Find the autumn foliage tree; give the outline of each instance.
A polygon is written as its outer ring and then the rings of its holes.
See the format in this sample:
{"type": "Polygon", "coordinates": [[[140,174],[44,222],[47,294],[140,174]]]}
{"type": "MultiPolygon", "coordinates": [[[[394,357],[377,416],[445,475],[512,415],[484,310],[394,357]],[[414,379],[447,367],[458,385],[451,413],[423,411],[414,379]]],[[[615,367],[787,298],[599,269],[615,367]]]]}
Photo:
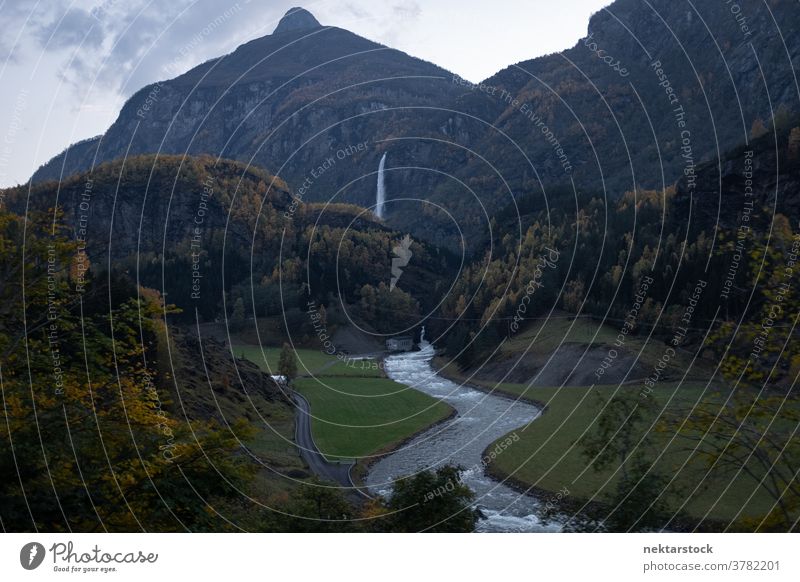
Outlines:
{"type": "Polygon", "coordinates": [[[761,488],[774,503],[765,515],[757,519],[742,517],[734,527],[750,531],[786,531],[796,529],[800,512],[800,440],[797,435],[800,424],[800,401],[797,390],[797,382],[800,371],[800,344],[797,340],[797,320],[800,309],[800,298],[795,291],[800,247],[800,234],[793,233],[786,218],[777,215],[774,221],[771,238],[751,236],[748,266],[749,274],[747,284],[752,295],[749,310],[737,320],[723,321],[709,336],[705,346],[717,356],[726,386],[714,399],[705,400],[690,409],[677,411],[664,422],[680,427],[680,432],[693,456],[706,465],[712,478],[730,480],[741,475],[750,476],[753,488],[761,488]]]}
{"type": "Polygon", "coordinates": [[[156,293],[147,292],[112,274],[89,283],[84,294],[77,293],[69,269],[76,248],[56,226],[51,216],[35,215],[25,219],[0,211],[0,309],[4,310],[0,330],[0,385],[2,389],[3,429],[0,433],[0,469],[5,477],[0,484],[0,513],[5,531],[176,531],[218,529],[227,527],[213,509],[214,500],[237,496],[236,487],[250,480],[255,469],[237,453],[238,440],[211,422],[182,418],[171,403],[164,379],[159,377],[154,360],[157,339],[154,326],[165,308],[156,293]]]}

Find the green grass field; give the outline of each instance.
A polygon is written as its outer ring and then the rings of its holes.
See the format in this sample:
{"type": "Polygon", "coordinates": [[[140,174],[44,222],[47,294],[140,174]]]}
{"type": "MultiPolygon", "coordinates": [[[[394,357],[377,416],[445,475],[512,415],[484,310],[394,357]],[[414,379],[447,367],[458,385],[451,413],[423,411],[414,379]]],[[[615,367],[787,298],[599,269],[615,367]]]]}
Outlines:
{"type": "MultiPolygon", "coordinates": [[[[292,386],[309,400],[312,416],[312,434],[322,453],[331,460],[352,459],[371,455],[390,449],[409,437],[450,415],[452,410],[448,405],[424,394],[385,378],[379,362],[372,360],[343,360],[314,349],[297,349],[298,375],[292,386]]],[[[262,349],[253,345],[235,345],[233,349],[235,355],[252,361],[271,373],[276,373],[280,348],[271,347],[262,349]]]]}
{"type": "MultiPolygon", "coordinates": [[[[296,352],[298,376],[315,376],[319,375],[330,376],[377,377],[383,377],[382,369],[376,360],[345,360],[319,350],[309,349],[297,349],[296,352]]],[[[255,345],[238,344],[233,346],[233,352],[236,356],[250,360],[258,365],[265,371],[272,374],[277,374],[277,366],[281,349],[276,347],[267,347],[261,348],[255,345]]]]}
{"type": "Polygon", "coordinates": [[[420,392],[384,378],[319,377],[296,379],[293,387],[310,401],[312,416],[312,432],[315,440],[322,453],[331,460],[345,458],[359,458],[392,448],[407,438],[450,415],[451,409],[448,405],[420,392]]]}
{"type": "Polygon", "coordinates": [[[339,361],[318,370],[319,374],[328,377],[359,377],[380,378],[385,376],[378,361],[369,359],[371,360],[355,360],[339,361]]]}
{"type": "MultiPolygon", "coordinates": [[[[618,466],[598,471],[588,465],[588,461],[575,444],[592,425],[598,413],[598,394],[607,400],[617,390],[617,386],[604,386],[593,388],[530,388],[516,384],[502,384],[495,389],[511,395],[534,399],[547,405],[547,411],[527,427],[516,432],[521,438],[495,459],[493,467],[504,475],[511,475],[521,482],[551,491],[567,487],[572,501],[591,499],[603,502],[616,485],[619,477],[618,466]]],[[[743,473],[724,491],[730,480],[729,476],[715,475],[707,481],[708,487],[691,492],[707,472],[706,466],[696,461],[684,465],[689,455],[684,449],[690,443],[680,438],[672,439],[676,430],[655,432],[654,441],[655,457],[662,453],[656,467],[669,478],[675,477],[669,492],[682,501],[690,496],[684,510],[697,517],[707,514],[712,519],[730,521],[742,510],[738,518],[764,515],[772,506],[772,500],[757,487],[757,482],[743,473]]],[[[689,383],[679,387],[675,384],[663,383],[655,397],[660,412],[663,408],[684,409],[699,398],[713,402],[718,399],[710,390],[703,395],[705,383],[689,383]]],[[[639,428],[640,435],[660,413],[656,411],[649,422],[639,428]]],[[[638,392],[640,386],[625,386],[623,390],[638,392]]]]}
{"type": "MultiPolygon", "coordinates": [[[[277,374],[277,368],[281,347],[260,347],[256,345],[241,345],[233,345],[233,352],[236,356],[247,359],[257,364],[265,371],[272,374],[277,374]]],[[[329,355],[319,350],[307,349],[296,349],[298,375],[314,374],[324,367],[335,365],[337,361],[336,356],[329,355]]]]}
{"type": "MultiPolygon", "coordinates": [[[[523,384],[504,383],[498,384],[469,378],[454,365],[441,359],[442,373],[455,379],[514,396],[519,396],[545,404],[546,412],[526,428],[515,431],[521,438],[493,461],[492,468],[496,473],[512,477],[521,483],[553,492],[567,486],[572,503],[592,500],[604,502],[615,489],[620,477],[618,466],[595,470],[576,443],[586,433],[594,430],[594,423],[602,406],[600,396],[607,401],[617,389],[638,394],[642,384],[635,383],[623,386],[571,387],[529,387],[523,384]]],[[[708,471],[704,463],[690,459],[688,448],[694,445],[682,437],[676,437],[677,427],[665,429],[653,432],[653,449],[646,457],[656,460],[656,470],[670,478],[675,477],[666,495],[676,509],[688,498],[682,510],[696,517],[704,516],[721,521],[762,516],[772,508],[774,500],[758,487],[757,481],[741,472],[732,483],[730,475],[711,474],[703,481],[708,471]]],[[[603,346],[612,344],[620,331],[611,324],[601,324],[595,320],[558,314],[554,319],[533,324],[503,344],[500,359],[518,357],[527,349],[532,358],[551,354],[562,340],[566,343],[603,346]]],[[[713,385],[704,393],[706,382],[700,380],[714,376],[708,361],[693,360],[691,352],[679,350],[668,366],[672,379],[686,375],[687,380],[681,385],[677,380],[661,382],[652,396],[658,405],[650,418],[636,429],[642,434],[664,410],[673,412],[691,407],[700,397],[705,402],[719,402],[718,392],[726,392],[724,388],[713,385]]],[[[625,350],[639,354],[639,362],[647,373],[664,352],[665,344],[661,340],[631,335],[626,338],[625,350]]]]}

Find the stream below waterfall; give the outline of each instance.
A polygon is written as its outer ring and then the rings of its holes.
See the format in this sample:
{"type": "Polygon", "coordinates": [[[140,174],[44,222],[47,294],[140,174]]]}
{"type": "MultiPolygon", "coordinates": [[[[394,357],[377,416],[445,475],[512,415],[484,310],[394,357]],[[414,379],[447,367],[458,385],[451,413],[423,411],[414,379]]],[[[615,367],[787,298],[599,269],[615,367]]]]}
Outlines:
{"type": "Polygon", "coordinates": [[[389,356],[385,360],[385,372],[393,380],[442,400],[457,410],[458,416],[419,435],[372,466],[366,478],[366,485],[371,492],[389,495],[394,480],[426,469],[434,469],[448,463],[463,466],[462,481],[477,494],[474,503],[487,518],[479,521],[477,530],[484,532],[526,532],[559,531],[559,525],[552,523],[544,525],[537,516],[535,509],[540,502],[494,480],[484,473],[482,459],[485,449],[500,437],[521,429],[540,414],[540,410],[531,404],[496,396],[451,381],[437,374],[431,366],[435,347],[423,340],[418,351],[389,356]]]}

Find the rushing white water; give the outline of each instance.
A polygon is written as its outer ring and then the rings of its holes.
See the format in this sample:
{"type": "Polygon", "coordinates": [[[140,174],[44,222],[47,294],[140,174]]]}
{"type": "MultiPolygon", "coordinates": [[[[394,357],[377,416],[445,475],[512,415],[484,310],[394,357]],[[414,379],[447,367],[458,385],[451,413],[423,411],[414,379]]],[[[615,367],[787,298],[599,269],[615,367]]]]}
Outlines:
{"type": "Polygon", "coordinates": [[[484,450],[500,437],[521,429],[540,414],[540,410],[532,405],[495,396],[450,381],[436,374],[431,365],[435,350],[422,336],[421,350],[388,357],[385,361],[386,372],[391,379],[445,401],[457,410],[458,416],[445,424],[430,429],[372,466],[365,483],[371,491],[384,495],[390,494],[393,480],[426,469],[433,469],[448,463],[459,465],[465,469],[461,480],[476,493],[475,505],[480,508],[487,518],[479,522],[478,531],[497,532],[523,532],[558,531],[558,524],[543,525],[537,516],[535,509],[539,502],[531,496],[524,495],[492,479],[485,474],[482,459],[484,450]]]}
{"type": "Polygon", "coordinates": [[[379,163],[377,183],[376,206],[375,212],[378,218],[383,219],[384,217],[385,191],[385,184],[384,171],[386,159],[386,153],[384,153],[379,163]]]}

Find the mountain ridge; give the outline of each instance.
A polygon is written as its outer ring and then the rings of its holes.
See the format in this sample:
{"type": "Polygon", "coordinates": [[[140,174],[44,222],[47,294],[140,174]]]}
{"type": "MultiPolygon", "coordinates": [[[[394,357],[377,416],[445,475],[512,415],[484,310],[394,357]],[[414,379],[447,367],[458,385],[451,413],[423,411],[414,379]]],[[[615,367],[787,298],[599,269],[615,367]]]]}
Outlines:
{"type": "Polygon", "coordinates": [[[746,36],[726,5],[682,6],[662,0],[643,5],[633,0],[619,0],[590,17],[586,36],[564,51],[516,63],[476,86],[441,68],[336,27],[318,26],[308,12],[293,8],[275,34],[251,40],[225,56],[204,63],[177,77],[142,88],[125,104],[117,120],[101,138],[73,145],[38,170],[32,180],[57,179],[127,153],[210,154],[270,169],[297,190],[310,179],[311,171],[342,148],[363,142],[367,149],[337,162],[335,169],[313,179],[302,195],[310,201],[344,201],[369,207],[373,204],[375,175],[381,155],[387,153],[388,221],[395,227],[454,249],[485,236],[490,215],[525,194],[547,195],[548,188],[573,184],[579,189],[601,191],[611,199],[640,188],[665,188],[698,166],[747,141],[752,127],[770,123],[771,112],[796,105],[800,97],[796,79],[786,74],[786,61],[800,63],[800,26],[789,17],[790,2],[778,0],[765,9],[755,2],[742,2],[756,32],[746,36]],[[691,136],[685,145],[673,109],[683,107],[691,136]],[[772,19],[782,22],[779,39],[772,19]],[[691,149],[688,164],[681,148],[691,149]]]}

